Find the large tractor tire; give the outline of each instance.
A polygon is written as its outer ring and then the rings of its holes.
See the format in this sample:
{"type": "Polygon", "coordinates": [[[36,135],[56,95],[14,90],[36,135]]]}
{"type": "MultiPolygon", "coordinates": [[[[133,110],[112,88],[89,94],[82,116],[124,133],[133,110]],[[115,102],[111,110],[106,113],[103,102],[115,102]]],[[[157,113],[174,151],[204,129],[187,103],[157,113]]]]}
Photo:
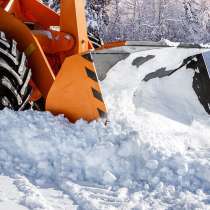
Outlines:
{"type": "Polygon", "coordinates": [[[23,110],[27,107],[31,92],[31,87],[29,86],[29,82],[32,74],[30,69],[27,66],[27,59],[24,53],[19,51],[17,48],[17,43],[15,40],[11,40],[6,37],[4,32],[0,32],[0,111],[6,107],[16,111],[23,110]]]}

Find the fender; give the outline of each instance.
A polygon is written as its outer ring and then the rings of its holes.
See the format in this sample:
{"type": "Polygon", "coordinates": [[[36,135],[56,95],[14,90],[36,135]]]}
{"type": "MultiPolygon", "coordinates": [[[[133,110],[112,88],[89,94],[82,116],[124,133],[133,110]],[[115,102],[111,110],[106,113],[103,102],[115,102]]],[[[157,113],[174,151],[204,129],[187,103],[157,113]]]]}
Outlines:
{"type": "Polygon", "coordinates": [[[32,69],[32,77],[33,81],[36,85],[42,94],[45,99],[55,79],[55,76],[50,66],[40,45],[38,41],[31,31],[29,30],[27,26],[18,19],[12,15],[0,8],[0,30],[5,32],[9,38],[11,38],[17,41],[18,45],[19,48],[23,51],[24,51],[28,59],[30,68],[32,69]]]}

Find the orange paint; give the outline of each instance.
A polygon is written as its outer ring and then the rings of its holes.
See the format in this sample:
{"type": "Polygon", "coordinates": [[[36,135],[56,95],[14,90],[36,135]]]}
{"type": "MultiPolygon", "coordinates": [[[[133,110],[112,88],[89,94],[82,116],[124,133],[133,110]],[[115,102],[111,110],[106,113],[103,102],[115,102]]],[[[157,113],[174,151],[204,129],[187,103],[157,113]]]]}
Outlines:
{"type": "Polygon", "coordinates": [[[61,11],[60,16],[37,0],[14,0],[8,12],[3,9],[9,1],[5,0],[0,0],[0,30],[5,32],[6,36],[15,39],[18,43],[19,49],[25,51],[28,58],[30,68],[32,69],[32,86],[34,91],[32,95],[32,100],[36,100],[42,96],[46,99],[46,110],[50,111],[55,114],[64,114],[72,122],[82,118],[88,121],[96,120],[105,115],[107,111],[102,96],[99,82],[97,78],[95,66],[88,53],[94,49],[88,38],[85,11],[84,0],[61,0],[61,11]],[[52,26],[56,26],[59,30],[58,31],[52,30],[52,26]],[[56,73],[59,70],[58,74],[53,73],[53,69],[56,73]],[[29,23],[31,29],[26,25],[29,23]]]}

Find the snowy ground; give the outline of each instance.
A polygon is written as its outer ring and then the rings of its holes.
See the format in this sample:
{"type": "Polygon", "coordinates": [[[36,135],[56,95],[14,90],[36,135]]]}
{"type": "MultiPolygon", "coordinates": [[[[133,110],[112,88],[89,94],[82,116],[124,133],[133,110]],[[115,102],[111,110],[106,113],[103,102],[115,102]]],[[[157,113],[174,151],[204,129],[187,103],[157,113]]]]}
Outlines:
{"type": "Polygon", "coordinates": [[[166,209],[170,210],[199,209],[206,210],[210,209],[210,122],[209,117],[205,112],[192,88],[193,70],[183,68],[169,77],[151,79],[149,82],[142,82],[145,76],[152,71],[152,66],[163,65],[159,62],[163,58],[167,58],[167,69],[175,67],[169,64],[171,60],[178,65],[177,55],[170,51],[160,53],[161,57],[153,59],[139,67],[131,64],[137,57],[145,55],[135,54],[122,61],[115,66],[102,84],[104,91],[105,99],[108,103],[110,123],[106,126],[101,122],[93,122],[89,124],[81,120],[75,124],[71,124],[61,116],[55,117],[50,114],[30,111],[22,112],[15,112],[8,110],[0,111],[0,210],[70,210],[74,209],[81,210],[112,210],[116,209],[123,210],[159,210],[166,209]],[[168,57],[171,52],[173,57],[168,57]]]}

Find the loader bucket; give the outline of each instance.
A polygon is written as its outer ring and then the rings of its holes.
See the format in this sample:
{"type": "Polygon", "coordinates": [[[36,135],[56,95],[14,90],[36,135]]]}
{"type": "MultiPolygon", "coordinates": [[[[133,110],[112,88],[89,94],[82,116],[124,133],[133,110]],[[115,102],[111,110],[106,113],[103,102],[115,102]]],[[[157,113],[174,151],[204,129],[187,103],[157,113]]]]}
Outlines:
{"type": "Polygon", "coordinates": [[[101,118],[106,118],[106,107],[104,103],[99,83],[94,64],[92,60],[91,52],[86,54],[80,54],[68,57],[65,60],[48,94],[46,102],[46,110],[48,110],[55,114],[63,113],[70,121],[74,122],[81,118],[90,121],[95,120],[101,118]]]}
{"type": "Polygon", "coordinates": [[[190,69],[194,69],[195,74],[194,75],[192,87],[197,95],[200,102],[203,106],[206,112],[210,114],[210,77],[209,79],[210,71],[210,52],[209,46],[203,47],[199,45],[187,44],[179,44],[169,43],[170,45],[166,43],[140,42],[126,42],[124,46],[112,48],[106,48],[98,50],[93,53],[93,57],[97,71],[98,78],[102,83],[102,88],[104,86],[109,87],[109,92],[114,91],[115,87],[112,86],[113,80],[125,81],[123,86],[123,82],[120,82],[121,86],[120,89],[127,88],[127,83],[130,82],[137,84],[141,82],[149,82],[154,79],[159,79],[168,77],[178,71],[185,66],[190,69]],[[127,66],[130,69],[126,71],[124,69],[116,68],[114,67],[121,61],[123,66],[127,66]],[[135,69],[142,71],[141,74],[137,74],[135,69]],[[132,77],[135,73],[136,77],[132,77]]]}

